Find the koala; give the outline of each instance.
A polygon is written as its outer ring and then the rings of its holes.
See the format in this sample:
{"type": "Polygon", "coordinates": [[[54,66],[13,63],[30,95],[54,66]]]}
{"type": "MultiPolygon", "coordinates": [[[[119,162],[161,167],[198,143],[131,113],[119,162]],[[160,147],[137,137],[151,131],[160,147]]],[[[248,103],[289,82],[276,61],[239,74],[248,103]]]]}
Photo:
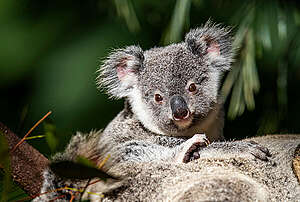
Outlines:
{"type": "MultiPolygon", "coordinates": [[[[177,163],[186,163],[201,156],[201,148],[206,146],[211,142],[224,141],[223,131],[224,119],[223,103],[220,93],[220,85],[223,73],[230,69],[234,56],[232,44],[233,39],[230,28],[208,22],[202,27],[190,30],[186,35],[184,41],[163,47],[157,47],[144,51],[138,46],[130,46],[113,51],[103,63],[98,72],[97,82],[101,89],[105,89],[110,97],[116,99],[125,98],[125,107],[108,125],[103,131],[93,131],[86,135],[79,133],[72,138],[65,152],[56,155],[52,161],[70,160],[74,161],[77,156],[84,156],[99,165],[110,154],[109,158],[102,168],[107,171],[123,162],[152,162],[167,161],[177,163]]],[[[232,152],[243,152],[249,154],[249,158],[258,158],[265,161],[270,154],[268,150],[254,143],[232,143],[226,142],[225,150],[232,152]]],[[[54,175],[49,168],[44,175],[45,181],[41,192],[48,192],[55,189],[59,186],[79,186],[78,184],[60,179],[54,175]]],[[[217,144],[213,143],[212,146],[222,148],[222,142],[217,144]]],[[[54,199],[57,193],[52,193],[54,199]]]]}
{"type": "Polygon", "coordinates": [[[103,144],[114,145],[112,154],[118,153],[119,158],[123,160],[143,161],[175,159],[179,150],[189,150],[193,140],[196,144],[207,141],[199,135],[186,143],[187,139],[197,134],[205,134],[210,141],[219,141],[224,140],[223,132],[224,118],[222,99],[219,94],[220,81],[224,72],[230,69],[234,53],[232,46],[232,37],[230,33],[230,29],[209,23],[203,27],[191,30],[186,36],[184,42],[156,48],[144,51],[138,46],[131,46],[114,51],[103,64],[99,71],[98,83],[100,87],[104,88],[113,99],[125,98],[125,108],[106,128],[103,132],[103,144]]]}

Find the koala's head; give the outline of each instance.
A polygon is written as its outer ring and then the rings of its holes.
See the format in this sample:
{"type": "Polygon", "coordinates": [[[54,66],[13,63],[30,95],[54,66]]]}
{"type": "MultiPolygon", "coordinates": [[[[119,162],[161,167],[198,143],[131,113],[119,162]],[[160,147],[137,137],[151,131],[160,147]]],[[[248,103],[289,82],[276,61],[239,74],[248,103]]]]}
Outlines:
{"type": "Polygon", "coordinates": [[[165,47],[153,48],[144,52],[139,46],[131,46],[114,51],[104,63],[100,69],[99,83],[102,87],[106,87],[108,94],[115,98],[121,98],[125,97],[129,100],[132,110],[144,126],[151,131],[155,133],[167,135],[178,136],[185,130],[187,130],[195,124],[204,119],[217,103],[219,89],[220,79],[224,71],[229,70],[233,59],[232,42],[232,38],[230,34],[230,29],[208,23],[204,27],[191,30],[186,36],[185,41],[177,44],[172,44],[165,47]]]}

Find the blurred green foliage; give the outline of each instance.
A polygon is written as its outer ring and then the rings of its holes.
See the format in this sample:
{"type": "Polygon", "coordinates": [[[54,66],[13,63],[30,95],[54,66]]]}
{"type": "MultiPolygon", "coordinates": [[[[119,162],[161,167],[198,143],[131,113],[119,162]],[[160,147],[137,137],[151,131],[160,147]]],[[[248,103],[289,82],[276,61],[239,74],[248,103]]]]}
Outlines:
{"type": "Polygon", "coordinates": [[[56,128],[54,124],[52,123],[46,122],[42,125],[44,125],[44,132],[48,146],[49,146],[51,151],[54,152],[55,152],[58,145],[58,139],[56,135],[56,128]]]}
{"type": "Polygon", "coordinates": [[[97,0],[53,1],[23,0],[2,0],[0,4],[0,90],[1,94],[0,105],[0,120],[21,136],[43,115],[49,110],[53,112],[48,122],[34,131],[31,136],[46,135],[46,140],[42,138],[33,139],[29,142],[47,156],[63,148],[72,134],[78,130],[87,132],[93,129],[102,129],[122,108],[122,101],[109,101],[107,96],[96,89],[95,81],[97,68],[112,49],[134,44],[138,44],[144,49],[181,41],[188,29],[204,24],[209,18],[217,23],[233,26],[235,37],[234,45],[237,50],[237,56],[231,72],[225,75],[222,92],[226,100],[225,107],[228,119],[225,128],[225,136],[229,138],[240,138],[257,134],[274,133],[300,133],[298,117],[300,111],[298,91],[300,80],[300,3],[295,0],[285,1],[281,0],[267,1],[255,0],[236,1],[214,0],[210,1],[196,0],[135,1],[131,0],[117,0],[111,1],[97,0]]]}
{"type": "Polygon", "coordinates": [[[237,50],[236,60],[231,72],[225,75],[222,92],[226,100],[225,107],[228,118],[225,125],[225,137],[230,138],[238,138],[269,133],[300,133],[299,114],[300,110],[298,93],[300,81],[300,3],[296,0],[277,0],[271,1],[253,0],[237,1],[213,0],[209,1],[199,0],[175,0],[153,1],[115,0],[111,1],[97,0],[60,0],[1,0],[0,5],[0,93],[0,120],[22,137],[49,109],[53,112],[48,120],[29,136],[45,135],[46,138],[35,138],[28,141],[47,156],[63,149],[71,135],[78,130],[87,132],[93,129],[102,129],[122,108],[122,101],[110,101],[104,93],[97,91],[95,81],[97,68],[112,49],[134,44],[138,44],[144,49],[181,41],[188,29],[204,24],[209,18],[217,23],[233,26],[235,37],[234,46],[237,50]]]}

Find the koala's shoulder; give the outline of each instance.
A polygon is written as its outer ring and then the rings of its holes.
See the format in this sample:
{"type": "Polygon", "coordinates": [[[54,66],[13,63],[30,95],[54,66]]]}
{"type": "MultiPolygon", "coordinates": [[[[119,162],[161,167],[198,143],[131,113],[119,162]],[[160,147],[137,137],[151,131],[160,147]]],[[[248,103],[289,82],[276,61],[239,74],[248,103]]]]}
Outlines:
{"type": "Polygon", "coordinates": [[[104,131],[104,135],[109,136],[113,136],[115,140],[117,138],[121,138],[127,141],[134,139],[142,139],[142,137],[150,134],[143,126],[137,118],[135,114],[133,113],[129,107],[125,107],[108,125],[105,129],[104,131]]]}

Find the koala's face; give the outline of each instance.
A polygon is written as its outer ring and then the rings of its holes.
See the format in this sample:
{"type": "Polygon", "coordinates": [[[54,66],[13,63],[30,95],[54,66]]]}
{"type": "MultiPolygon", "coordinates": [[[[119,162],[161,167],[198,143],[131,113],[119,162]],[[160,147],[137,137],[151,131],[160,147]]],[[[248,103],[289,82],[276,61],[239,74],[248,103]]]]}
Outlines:
{"type": "Polygon", "coordinates": [[[217,102],[220,76],[224,70],[228,70],[232,61],[232,55],[231,38],[228,34],[227,29],[207,24],[202,28],[190,31],[186,36],[186,41],[160,48],[154,48],[144,52],[139,47],[133,46],[117,51],[111,55],[103,66],[101,74],[102,84],[108,87],[108,92],[115,97],[127,97],[130,102],[133,111],[144,126],[152,132],[166,135],[179,136],[194,125],[205,118],[217,102]]]}
{"type": "MultiPolygon", "coordinates": [[[[199,120],[207,116],[207,115],[217,100],[219,84],[219,76],[220,72],[215,69],[211,68],[209,62],[194,54],[190,51],[185,43],[171,45],[163,48],[157,48],[149,50],[144,53],[143,69],[141,70],[137,79],[137,88],[130,98],[133,107],[139,106],[140,108],[144,105],[143,111],[147,111],[147,114],[151,114],[152,122],[160,132],[164,134],[175,135],[190,127],[199,120]],[[140,96],[142,98],[137,101],[133,100],[140,96]],[[145,104],[137,103],[142,102],[145,104]]],[[[135,112],[141,109],[134,110],[135,112]]]]}

